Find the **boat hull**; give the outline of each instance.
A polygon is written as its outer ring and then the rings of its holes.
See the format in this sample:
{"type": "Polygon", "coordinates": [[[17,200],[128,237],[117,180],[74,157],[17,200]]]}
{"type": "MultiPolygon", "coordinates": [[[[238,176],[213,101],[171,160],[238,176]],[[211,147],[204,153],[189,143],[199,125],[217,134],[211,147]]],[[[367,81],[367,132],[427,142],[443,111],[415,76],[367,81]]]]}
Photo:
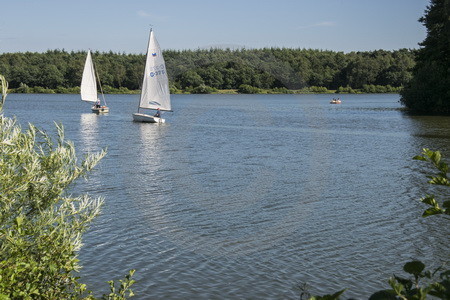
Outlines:
{"type": "Polygon", "coordinates": [[[133,121],[137,122],[154,123],[165,123],[165,119],[149,115],[140,113],[133,113],[133,121]]]}
{"type": "Polygon", "coordinates": [[[341,101],[339,100],[332,100],[331,99],[330,104],[341,104],[341,101]]]}
{"type": "Polygon", "coordinates": [[[109,107],[105,106],[102,106],[98,107],[95,106],[91,107],[92,112],[95,113],[99,114],[102,113],[108,113],[109,111],[109,107]]]}

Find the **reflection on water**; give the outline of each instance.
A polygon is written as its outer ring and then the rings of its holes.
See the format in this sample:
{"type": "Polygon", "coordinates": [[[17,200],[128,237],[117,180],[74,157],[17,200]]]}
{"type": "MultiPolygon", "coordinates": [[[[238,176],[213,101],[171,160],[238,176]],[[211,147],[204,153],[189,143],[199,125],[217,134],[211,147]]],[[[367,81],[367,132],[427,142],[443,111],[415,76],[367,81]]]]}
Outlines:
{"type": "Polygon", "coordinates": [[[81,113],[80,116],[80,134],[83,144],[85,147],[86,151],[90,152],[97,151],[99,143],[98,139],[100,138],[97,120],[98,120],[98,115],[91,113],[81,113]]]}
{"type": "Polygon", "coordinates": [[[174,95],[174,113],[167,115],[165,125],[132,123],[131,114],[135,109],[135,96],[115,95],[108,97],[111,113],[105,116],[82,113],[77,95],[39,95],[22,98],[12,95],[4,113],[17,115],[19,121],[28,120],[39,126],[49,126],[48,120],[61,121],[65,126],[67,135],[81,151],[96,151],[108,147],[108,154],[91,175],[88,182],[81,182],[73,191],[106,197],[103,211],[84,239],[85,246],[79,255],[84,266],[81,275],[97,294],[108,291],[106,280],[118,278],[132,268],[137,269],[135,291],[138,299],[243,299],[298,299],[297,284],[308,281],[313,293],[324,294],[347,287],[346,296],[365,300],[374,290],[388,287],[387,280],[393,273],[401,275],[403,263],[414,258],[427,262],[448,260],[448,226],[438,218],[431,222],[419,217],[424,207],[418,200],[428,188],[424,174],[425,165],[410,159],[424,147],[441,150],[450,159],[449,117],[413,117],[400,112],[397,95],[344,95],[342,105],[329,105],[329,95],[174,95]],[[22,108],[36,100],[38,104],[33,112],[22,108]]]}
{"type": "MultiPolygon", "coordinates": [[[[144,165],[151,167],[152,166],[158,167],[161,165],[162,155],[162,146],[161,140],[165,138],[166,126],[165,124],[150,124],[142,123],[144,124],[137,123],[141,143],[140,141],[138,152],[141,156],[140,158],[144,165]]],[[[154,170],[156,173],[157,169],[154,170]]]]}
{"type": "Polygon", "coordinates": [[[411,123],[412,135],[420,140],[420,139],[425,140],[430,142],[428,147],[436,149],[449,150],[448,148],[450,143],[450,122],[448,117],[436,116],[411,116],[407,119],[409,119],[411,123]]]}

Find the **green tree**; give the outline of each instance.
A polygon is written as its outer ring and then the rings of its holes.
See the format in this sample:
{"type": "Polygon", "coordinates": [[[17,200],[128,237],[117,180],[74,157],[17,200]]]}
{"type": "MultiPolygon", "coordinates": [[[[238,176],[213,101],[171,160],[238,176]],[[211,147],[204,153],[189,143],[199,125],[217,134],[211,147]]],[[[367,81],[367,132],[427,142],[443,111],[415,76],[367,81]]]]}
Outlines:
{"type": "Polygon", "coordinates": [[[182,86],[182,87],[186,88],[187,87],[192,87],[194,88],[204,84],[204,82],[202,78],[197,72],[193,70],[189,70],[181,75],[179,80],[182,86]]]}
{"type": "MultiPolygon", "coordinates": [[[[65,71],[66,69],[65,78],[66,86],[69,87],[73,87],[80,86],[81,82],[81,79],[83,71],[84,64],[86,57],[87,53],[85,52],[77,52],[79,53],[72,52],[67,60],[66,66],[65,71]]],[[[102,83],[103,85],[103,80],[102,83]]]]}
{"type": "Polygon", "coordinates": [[[382,71],[378,78],[378,84],[383,85],[390,85],[394,87],[400,87],[404,85],[411,80],[412,76],[411,73],[414,66],[415,65],[414,58],[409,50],[405,49],[401,49],[392,53],[392,60],[390,64],[382,71]]]}
{"type": "Polygon", "coordinates": [[[450,0],[431,0],[431,4],[428,6],[424,16],[418,21],[422,22],[427,29],[427,38],[419,45],[423,46],[418,52],[416,59],[416,65],[413,71],[413,78],[405,87],[401,93],[401,101],[412,113],[438,114],[450,115],[450,9],[450,0]]]}
{"type": "Polygon", "coordinates": [[[261,93],[261,89],[259,89],[259,88],[244,84],[243,84],[239,86],[238,91],[239,93],[246,94],[256,94],[261,93]]]}
{"type": "Polygon", "coordinates": [[[374,84],[379,73],[381,69],[381,64],[370,54],[365,53],[356,55],[354,59],[350,61],[346,68],[348,85],[354,88],[361,88],[365,84],[374,84]]]}
{"type": "Polygon", "coordinates": [[[46,65],[41,71],[41,75],[39,76],[40,80],[38,81],[41,83],[36,85],[42,86],[48,88],[54,89],[64,84],[64,76],[62,72],[54,65],[46,65]]]}
{"type": "Polygon", "coordinates": [[[187,88],[188,92],[195,94],[210,94],[217,91],[216,89],[206,85],[202,84],[194,88],[187,88]]]}
{"type": "Polygon", "coordinates": [[[217,69],[214,67],[210,66],[199,71],[199,75],[201,76],[204,81],[206,85],[215,88],[220,88],[223,84],[223,76],[221,72],[217,69]]]}

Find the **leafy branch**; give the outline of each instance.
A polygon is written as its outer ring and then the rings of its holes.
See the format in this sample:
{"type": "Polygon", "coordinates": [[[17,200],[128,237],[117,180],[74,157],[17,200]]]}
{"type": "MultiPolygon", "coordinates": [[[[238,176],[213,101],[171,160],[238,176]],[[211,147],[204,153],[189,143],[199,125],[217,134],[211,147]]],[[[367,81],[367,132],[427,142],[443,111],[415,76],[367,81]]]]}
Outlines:
{"type": "Polygon", "coordinates": [[[108,300],[123,300],[128,298],[134,296],[134,295],[133,291],[129,288],[135,283],[135,280],[131,279],[135,271],[134,269],[130,270],[128,276],[127,274],[124,280],[119,280],[120,284],[120,288],[116,289],[114,281],[108,281],[108,282],[110,286],[110,291],[112,291],[108,294],[103,295],[103,299],[108,300]]]}
{"type": "Polygon", "coordinates": [[[5,102],[8,90],[8,87],[9,85],[4,76],[0,74],[1,87],[2,93],[2,98],[0,104],[0,110],[1,108],[5,102]]]}
{"type": "MultiPolygon", "coordinates": [[[[422,154],[414,157],[417,160],[430,162],[439,172],[435,175],[430,175],[426,177],[429,178],[428,184],[434,184],[432,185],[450,186],[450,182],[447,174],[449,170],[448,164],[441,160],[441,155],[439,151],[434,152],[424,147],[422,154]]],[[[435,195],[427,195],[420,200],[431,207],[425,210],[422,216],[425,217],[433,215],[442,214],[450,215],[450,200],[444,201],[441,208],[439,204],[435,199],[435,195]]]]}

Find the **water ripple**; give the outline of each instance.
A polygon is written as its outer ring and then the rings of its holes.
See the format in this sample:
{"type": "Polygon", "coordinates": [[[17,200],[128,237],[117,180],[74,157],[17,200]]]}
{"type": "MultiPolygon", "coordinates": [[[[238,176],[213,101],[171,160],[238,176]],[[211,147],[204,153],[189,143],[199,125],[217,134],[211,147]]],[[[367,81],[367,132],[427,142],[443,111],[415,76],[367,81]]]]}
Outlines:
{"type": "Polygon", "coordinates": [[[299,299],[298,285],[306,281],[314,294],[324,294],[347,288],[346,296],[364,300],[375,290],[388,287],[387,280],[393,273],[402,275],[402,264],[411,259],[420,259],[430,265],[434,261],[448,261],[448,225],[438,217],[432,223],[419,217],[424,207],[418,200],[428,188],[425,173],[431,171],[411,158],[424,147],[439,149],[446,157],[450,157],[448,118],[407,116],[399,110],[398,95],[345,95],[342,106],[329,106],[329,95],[174,95],[174,113],[167,116],[168,123],[158,126],[130,122],[135,108],[133,96],[115,94],[107,98],[112,112],[105,116],[91,115],[76,95],[12,95],[5,110],[6,115],[16,114],[19,121],[27,120],[52,132],[48,120],[60,120],[65,124],[67,138],[73,140],[81,153],[108,148],[108,153],[86,182],[79,182],[71,192],[105,197],[102,213],[85,236],[80,258],[84,266],[81,275],[98,296],[108,291],[107,280],[122,278],[130,268],[136,269],[136,299],[299,299]],[[41,104],[35,110],[28,110],[36,101],[41,104]],[[56,111],[52,108],[68,106],[56,111]]]}

